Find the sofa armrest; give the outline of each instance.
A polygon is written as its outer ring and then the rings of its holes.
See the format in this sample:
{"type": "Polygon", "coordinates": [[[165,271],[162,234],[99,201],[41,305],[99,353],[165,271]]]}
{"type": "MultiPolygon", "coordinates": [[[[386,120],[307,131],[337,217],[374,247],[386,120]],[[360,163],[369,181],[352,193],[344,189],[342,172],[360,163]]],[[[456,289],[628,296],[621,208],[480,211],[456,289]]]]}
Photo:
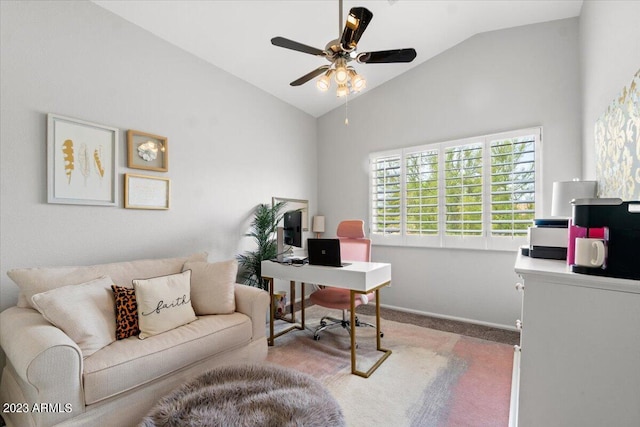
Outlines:
{"type": "Polygon", "coordinates": [[[269,294],[265,291],[258,288],[240,284],[235,284],[235,289],[236,311],[247,315],[252,319],[253,331],[252,336],[254,341],[262,337],[266,337],[266,327],[267,315],[269,307],[269,294]]]}
{"type": "Polygon", "coordinates": [[[83,360],[81,350],[65,333],[45,320],[35,309],[12,307],[0,313],[0,344],[6,355],[7,363],[12,367],[22,391],[22,396],[32,408],[34,404],[60,404],[71,408],[70,413],[31,413],[37,425],[48,426],[84,412],[84,395],[82,385],[83,360]]]}

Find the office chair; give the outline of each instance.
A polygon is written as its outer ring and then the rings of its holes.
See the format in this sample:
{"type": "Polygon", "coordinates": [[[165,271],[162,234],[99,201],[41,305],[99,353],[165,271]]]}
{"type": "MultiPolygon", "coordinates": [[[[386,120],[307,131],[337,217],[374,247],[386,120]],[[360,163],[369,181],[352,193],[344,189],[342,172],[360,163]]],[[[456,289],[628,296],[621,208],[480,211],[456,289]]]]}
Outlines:
{"type": "MultiPolygon", "coordinates": [[[[320,324],[314,331],[314,339],[319,341],[321,332],[327,329],[339,326],[344,327],[351,335],[351,327],[348,312],[350,308],[350,290],[332,287],[326,287],[312,293],[309,298],[312,303],[328,308],[342,310],[342,320],[329,316],[325,316],[321,319],[320,324]]],[[[337,233],[340,243],[341,259],[347,261],[370,261],[371,245],[371,240],[365,238],[364,221],[360,220],[344,220],[338,226],[337,233]]],[[[355,307],[364,304],[375,299],[375,292],[356,296],[355,307]]],[[[375,327],[375,325],[359,321],[356,316],[356,327],[361,326],[375,327]]]]}

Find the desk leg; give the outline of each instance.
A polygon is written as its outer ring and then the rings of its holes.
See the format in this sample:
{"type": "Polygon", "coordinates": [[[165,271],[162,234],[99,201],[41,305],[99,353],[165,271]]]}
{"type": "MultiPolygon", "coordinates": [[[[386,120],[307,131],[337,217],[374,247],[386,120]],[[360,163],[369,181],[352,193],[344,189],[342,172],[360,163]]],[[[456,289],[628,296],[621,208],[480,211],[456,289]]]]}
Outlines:
{"type": "MultiPolygon", "coordinates": [[[[294,302],[295,304],[295,281],[290,281],[291,303],[291,318],[287,319],[283,316],[282,320],[292,324],[290,327],[275,333],[274,328],[275,320],[274,315],[275,311],[274,296],[274,278],[262,277],[267,281],[269,289],[270,304],[269,317],[269,336],[267,340],[269,346],[273,346],[276,338],[294,329],[303,330],[305,326],[304,298],[302,300],[301,324],[298,324],[295,315],[294,302]]],[[[303,297],[304,295],[304,283],[301,283],[301,290],[303,297]]]]}
{"type": "Polygon", "coordinates": [[[275,338],[274,333],[274,278],[263,278],[266,279],[268,284],[270,302],[269,305],[269,330],[268,345],[273,347],[275,338]]]}
{"type": "Polygon", "coordinates": [[[356,334],[355,317],[356,319],[355,310],[355,291],[351,289],[350,294],[350,325],[351,351],[351,374],[357,374],[356,363],[356,334]]]}
{"type": "Polygon", "coordinates": [[[294,307],[295,303],[295,281],[290,281],[290,305],[291,323],[296,323],[295,311],[294,307]]]}
{"type": "Polygon", "coordinates": [[[301,281],[301,329],[305,330],[305,283],[301,281]]]}
{"type": "Polygon", "coordinates": [[[392,351],[387,349],[382,348],[381,344],[380,329],[380,304],[379,289],[384,286],[388,285],[390,283],[385,283],[375,289],[376,311],[376,350],[384,354],[375,362],[371,368],[365,372],[357,370],[356,365],[356,331],[357,327],[355,325],[355,295],[365,293],[351,290],[350,295],[350,304],[351,314],[350,318],[351,324],[351,363],[352,367],[351,372],[356,375],[367,378],[391,355],[392,351]]]}

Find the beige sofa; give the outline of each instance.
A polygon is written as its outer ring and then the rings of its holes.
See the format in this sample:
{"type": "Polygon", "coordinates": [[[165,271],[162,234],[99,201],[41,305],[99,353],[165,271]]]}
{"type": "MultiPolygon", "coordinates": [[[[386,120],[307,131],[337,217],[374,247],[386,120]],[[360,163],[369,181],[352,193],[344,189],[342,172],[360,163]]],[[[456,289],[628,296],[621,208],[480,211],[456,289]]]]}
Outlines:
{"type": "Polygon", "coordinates": [[[197,320],[144,339],[133,336],[112,342],[87,356],[70,336],[44,318],[33,303],[34,295],[64,286],[81,284],[106,275],[116,284],[131,285],[132,280],[181,273],[186,262],[206,264],[206,254],[197,254],[190,257],[125,262],[84,267],[43,268],[12,270],[8,274],[20,287],[18,304],[0,313],[0,343],[7,361],[2,373],[0,396],[3,409],[2,415],[9,426],[127,426],[136,425],[158,399],[189,379],[219,365],[240,362],[261,362],[266,356],[265,320],[269,303],[268,294],[260,289],[232,283],[233,312],[228,314],[198,315],[197,320]]]}

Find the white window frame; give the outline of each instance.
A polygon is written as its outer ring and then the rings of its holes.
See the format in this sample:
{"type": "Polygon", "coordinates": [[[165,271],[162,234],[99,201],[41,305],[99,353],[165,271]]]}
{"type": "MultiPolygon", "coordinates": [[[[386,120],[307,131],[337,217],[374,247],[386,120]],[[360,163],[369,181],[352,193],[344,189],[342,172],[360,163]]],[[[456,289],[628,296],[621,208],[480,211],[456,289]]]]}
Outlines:
{"type": "Polygon", "coordinates": [[[522,129],[437,143],[371,153],[369,157],[369,211],[370,237],[375,245],[452,248],[490,250],[514,250],[527,243],[527,237],[499,237],[491,235],[491,141],[498,139],[507,139],[527,135],[534,135],[535,163],[535,216],[539,217],[542,211],[542,126],[522,129]],[[482,226],[483,232],[481,236],[452,236],[445,233],[446,223],[444,153],[447,148],[471,144],[482,142],[483,163],[482,180],[482,226]],[[406,228],[407,221],[406,200],[406,160],[408,156],[428,150],[438,150],[438,235],[408,235],[406,228]],[[378,158],[400,156],[400,192],[401,196],[400,209],[401,215],[400,234],[386,234],[374,233],[373,204],[374,179],[372,171],[373,162],[378,158]]]}

